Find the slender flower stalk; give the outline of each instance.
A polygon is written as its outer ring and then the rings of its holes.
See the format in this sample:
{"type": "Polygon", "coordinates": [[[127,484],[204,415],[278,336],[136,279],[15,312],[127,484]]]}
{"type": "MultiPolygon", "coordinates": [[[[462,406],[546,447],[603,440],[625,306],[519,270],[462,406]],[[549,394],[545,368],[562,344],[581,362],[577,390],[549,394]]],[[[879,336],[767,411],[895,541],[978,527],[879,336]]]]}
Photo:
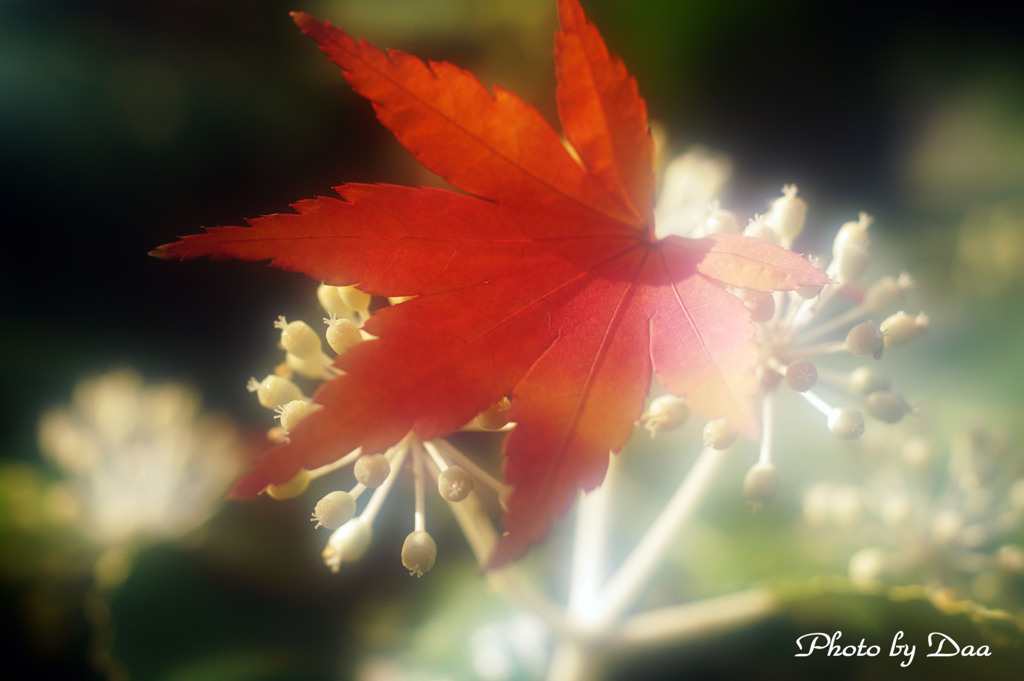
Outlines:
{"type": "Polygon", "coordinates": [[[598,623],[598,628],[606,627],[634,603],[639,592],[649,584],[650,577],[660,564],[665,552],[671,544],[677,541],[681,530],[692,517],[708,489],[710,482],[728,458],[728,454],[706,446],[696,460],[683,481],[652,525],[648,529],[620,568],[615,572],[599,595],[598,604],[593,613],[594,621],[598,623]]]}
{"type": "Polygon", "coordinates": [[[635,653],[642,649],[713,635],[717,632],[749,623],[773,614],[778,609],[778,599],[770,590],[756,588],[646,611],[626,618],[617,628],[617,633],[608,643],[621,649],[635,653]]]}

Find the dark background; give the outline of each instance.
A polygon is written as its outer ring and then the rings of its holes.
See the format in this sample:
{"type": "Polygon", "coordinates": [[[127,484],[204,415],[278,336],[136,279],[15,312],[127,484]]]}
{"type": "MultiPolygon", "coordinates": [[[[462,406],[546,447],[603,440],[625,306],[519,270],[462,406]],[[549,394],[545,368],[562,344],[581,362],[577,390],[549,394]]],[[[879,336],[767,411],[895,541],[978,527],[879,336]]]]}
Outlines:
{"type": "MultiPolygon", "coordinates": [[[[520,94],[554,121],[550,50],[555,17],[547,2],[378,2],[376,13],[353,1],[153,0],[138,3],[43,0],[0,1],[0,127],[3,325],[3,457],[36,463],[35,419],[47,405],[64,401],[80,377],[128,364],[152,378],[183,380],[199,388],[210,408],[227,412],[241,423],[265,428],[265,416],[243,390],[246,379],[272,366],[276,315],[315,317],[311,282],[252,263],[160,262],[146,255],[149,249],[207,225],[236,224],[349,181],[425,182],[364,104],[349,93],[338,73],[289,20],[288,11],[300,8],[386,46],[458,63],[520,94]]],[[[879,242],[905,246],[944,296],[960,295],[949,282],[956,228],[972,204],[1024,197],[1024,47],[1018,17],[989,3],[946,4],[589,0],[584,9],[637,77],[653,118],[664,124],[678,150],[696,142],[731,155],[737,172],[726,203],[760,213],[784,182],[797,182],[811,206],[811,221],[830,231],[862,209],[877,215],[879,242]],[[995,101],[990,146],[948,149],[949,174],[922,172],[930,127],[948,104],[995,101]]],[[[151,633],[185,649],[224,630],[231,645],[248,646],[255,638],[290,642],[292,650],[321,650],[344,638],[344,610],[354,588],[326,575],[302,540],[293,539],[290,549],[310,582],[301,587],[277,587],[296,567],[284,558],[241,586],[217,560],[199,570],[199,583],[173,586],[173,605],[151,595],[167,591],[167,570],[196,559],[174,553],[143,556],[151,570],[125,587],[150,608],[181,607],[176,623],[212,618],[189,634],[151,633]]],[[[261,526],[277,542],[305,511],[229,510],[226,524],[249,538],[261,526]]],[[[85,674],[73,643],[52,654],[23,653],[34,663],[85,674]]],[[[150,658],[128,659],[146,677],[176,655],[155,643],[150,658]]],[[[307,657],[310,678],[321,678],[338,665],[338,644],[329,655],[307,657]]],[[[143,621],[139,612],[124,604],[129,622],[143,621]]],[[[1010,358],[1010,376],[1021,376],[1020,362],[1010,358]]]]}

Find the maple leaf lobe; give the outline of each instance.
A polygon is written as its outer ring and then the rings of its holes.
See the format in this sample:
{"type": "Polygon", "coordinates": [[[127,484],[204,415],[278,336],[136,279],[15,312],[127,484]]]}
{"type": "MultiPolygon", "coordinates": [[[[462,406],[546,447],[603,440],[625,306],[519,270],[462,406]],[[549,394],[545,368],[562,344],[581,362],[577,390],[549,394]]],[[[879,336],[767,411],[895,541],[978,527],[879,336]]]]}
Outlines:
{"type": "Polygon", "coordinates": [[[426,63],[399,50],[382,51],[362,40],[357,41],[327,22],[322,23],[300,12],[292,15],[302,31],[319,43],[322,51],[341,68],[352,89],[372,102],[379,121],[426,167],[456,187],[474,195],[501,202],[545,204],[566,202],[607,218],[628,222],[634,218],[593,176],[585,172],[566,150],[558,135],[534,108],[506,90],[496,88],[492,95],[471,73],[445,62],[426,63]]]}
{"type": "Polygon", "coordinates": [[[641,227],[648,238],[653,239],[653,203],[655,182],[653,171],[653,140],[648,126],[646,104],[640,96],[636,82],[619,59],[610,53],[597,30],[586,18],[578,2],[560,2],[558,6],[560,29],[556,35],[555,59],[557,82],[556,98],[565,135],[590,173],[603,182],[607,188],[629,207],[636,226],[641,227]]]}

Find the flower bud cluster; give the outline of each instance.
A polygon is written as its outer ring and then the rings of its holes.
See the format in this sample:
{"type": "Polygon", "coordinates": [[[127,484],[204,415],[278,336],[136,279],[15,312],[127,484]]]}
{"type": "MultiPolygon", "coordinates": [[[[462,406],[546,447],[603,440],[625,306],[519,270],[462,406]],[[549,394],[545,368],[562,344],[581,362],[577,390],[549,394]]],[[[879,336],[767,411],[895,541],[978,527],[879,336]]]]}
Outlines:
{"type": "MultiPolygon", "coordinates": [[[[832,258],[825,269],[834,281],[810,297],[807,291],[774,294],[776,309],[771,318],[760,323],[758,339],[762,352],[762,370],[766,373],[777,372],[786,378],[786,384],[822,413],[830,430],[841,439],[858,438],[865,428],[864,413],[886,423],[895,423],[914,410],[885,377],[875,372],[873,363],[853,373],[871,371],[875,379],[870,386],[853,387],[856,381],[853,375],[818,369],[818,362],[831,356],[848,356],[881,361],[886,349],[908,344],[928,328],[928,318],[925,314],[910,315],[902,310],[895,311],[878,323],[874,320],[900,305],[913,282],[909,275],[884,276],[864,287],[860,283],[870,263],[869,232],[873,219],[862,212],[857,220],[843,223],[832,242],[832,258]],[[846,396],[848,404],[832,406],[813,391],[818,384],[846,396]],[[844,310],[833,310],[837,302],[846,300],[858,301],[844,310]]],[[[786,186],[783,197],[775,202],[792,202],[796,197],[796,187],[786,186]]],[[[777,385],[765,381],[761,385],[777,385]]]]}
{"type": "Polygon", "coordinates": [[[936,446],[931,439],[917,434],[897,443],[891,436],[862,442],[858,458],[867,465],[861,484],[822,482],[808,489],[803,501],[803,517],[815,547],[829,546],[834,556],[847,556],[848,576],[854,584],[863,587],[921,584],[935,590],[944,589],[986,603],[1014,601],[1024,607],[1020,596],[1024,582],[1024,548],[1017,542],[1024,525],[1024,467],[1005,436],[987,427],[965,427],[946,444],[936,446]]]}
{"type": "MultiPolygon", "coordinates": [[[[870,427],[869,418],[887,424],[897,423],[916,410],[877,366],[889,350],[901,350],[928,329],[928,317],[923,313],[911,314],[900,308],[914,281],[905,273],[863,283],[871,262],[869,229],[874,219],[864,213],[840,226],[832,242],[830,259],[821,264],[833,282],[820,288],[773,292],[735,289],[757,327],[761,380],[757,397],[762,403],[764,433],[758,462],[748,476],[746,497],[756,506],[773,497],[777,486],[772,460],[774,424],[770,422],[782,411],[773,407],[780,390],[799,396],[820,414],[821,423],[839,440],[856,440],[870,427]],[[848,365],[850,358],[867,363],[851,371],[826,365],[833,357],[848,365]],[[834,404],[818,393],[823,388],[843,401],[834,404]]],[[[791,249],[807,227],[808,206],[793,184],[784,186],[781,196],[770,202],[768,211],[751,219],[742,234],[791,249]]],[[[640,422],[654,433],[679,427],[690,412],[680,398],[664,397],[653,400],[640,422]]],[[[689,233],[682,232],[678,226],[688,221],[665,216],[676,234],[700,237],[735,230],[738,218],[715,202],[701,224],[688,217],[689,233]]],[[[719,450],[731,445],[736,436],[722,420],[709,422],[703,432],[705,446],[719,450]]],[[[681,197],[686,192],[666,186],[662,195],[681,197]]]]}
{"type": "MultiPolygon", "coordinates": [[[[480,485],[502,495],[506,487],[445,440],[420,442],[412,432],[396,445],[382,453],[351,452],[333,463],[314,470],[300,470],[291,480],[266,487],[267,495],[276,500],[291,499],[305,494],[313,481],[350,465],[354,482],[349,489],[331,491],[317,501],[310,516],[315,527],[333,531],[323,551],[323,562],[336,573],[342,564],[358,561],[368,551],[373,535],[373,522],[401,473],[412,472],[415,510],[413,532],[406,537],[401,553],[402,564],[414,575],[421,576],[431,569],[436,559],[436,544],[425,528],[425,476],[434,478],[439,496],[449,504],[466,500],[480,485]],[[368,491],[369,500],[359,511],[359,499],[368,491]]],[[[289,321],[281,315],[273,325],[280,330],[280,347],[285,353],[284,360],[262,380],[250,379],[247,388],[255,394],[260,405],[274,412],[279,424],[268,431],[268,440],[287,443],[291,431],[306,417],[322,408],[310,398],[318,383],[338,375],[333,358],[325,352],[320,336],[304,321],[289,321]]],[[[326,344],[336,356],[370,337],[360,329],[371,313],[372,297],[353,287],[338,287],[322,284],[317,288],[317,298],[328,316],[324,319],[326,344]]],[[[506,430],[511,403],[506,397],[479,415],[467,428],[482,430],[506,430]]]]}

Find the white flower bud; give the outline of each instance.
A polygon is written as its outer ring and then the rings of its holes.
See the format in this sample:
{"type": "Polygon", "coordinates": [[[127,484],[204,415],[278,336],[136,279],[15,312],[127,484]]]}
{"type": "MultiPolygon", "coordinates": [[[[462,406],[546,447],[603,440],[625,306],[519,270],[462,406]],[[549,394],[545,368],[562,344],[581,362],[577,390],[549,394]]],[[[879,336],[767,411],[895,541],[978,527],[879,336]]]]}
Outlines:
{"type": "Polygon", "coordinates": [[[336,530],[331,536],[322,554],[323,561],[334,573],[338,572],[341,564],[355,562],[362,558],[368,548],[372,538],[372,527],[361,518],[357,517],[349,521],[336,530]]]}
{"type": "Polygon", "coordinates": [[[843,246],[835,260],[835,278],[841,284],[849,284],[858,281],[864,273],[870,263],[870,254],[864,246],[856,243],[850,243],[843,246]]]}
{"type": "Polygon", "coordinates": [[[250,378],[247,386],[248,392],[256,392],[259,403],[264,407],[270,409],[275,409],[291,401],[303,399],[302,391],[292,381],[272,374],[264,378],[262,382],[257,382],[255,378],[250,378]]]}
{"type": "Polygon", "coordinates": [[[335,353],[341,354],[354,345],[362,341],[362,336],[358,326],[349,317],[337,317],[332,313],[331,317],[323,320],[328,326],[326,333],[326,338],[329,345],[335,353]]]}
{"type": "Polygon", "coordinates": [[[866,395],[876,391],[889,389],[891,381],[886,377],[873,368],[868,366],[862,366],[851,371],[847,380],[847,386],[854,394],[861,395],[866,395]]]}
{"type": "Polygon", "coordinates": [[[821,286],[800,286],[795,291],[799,297],[805,300],[810,300],[820,295],[823,287],[821,286]]]}
{"type": "Polygon", "coordinates": [[[705,446],[713,449],[720,450],[726,449],[734,443],[737,437],[737,433],[728,424],[725,419],[720,418],[710,421],[705,427],[703,433],[703,442],[705,446]]]}
{"type": "Polygon", "coordinates": [[[391,471],[390,464],[385,456],[381,454],[372,454],[360,457],[354,464],[354,474],[358,482],[368,487],[378,487],[386,480],[391,471]]]}
{"type": "Polygon", "coordinates": [[[770,463],[758,462],[750,468],[744,478],[743,487],[744,494],[748,500],[758,506],[773,501],[776,496],[778,488],[778,478],[775,466],[770,463]]]}
{"type": "Polygon", "coordinates": [[[784,242],[792,241],[803,229],[805,222],[807,210],[807,205],[805,201],[797,196],[797,187],[793,185],[787,185],[782,188],[783,196],[773,201],[768,221],[784,242]]]}
{"type": "Polygon", "coordinates": [[[329,313],[339,316],[346,316],[350,315],[352,311],[345,305],[338,294],[338,287],[332,286],[321,282],[316,291],[317,298],[322,308],[329,313]]]}
{"type": "Polygon", "coordinates": [[[903,291],[898,285],[896,279],[890,276],[884,276],[870,285],[866,290],[862,302],[863,306],[870,312],[879,312],[901,301],[903,291]]]}
{"type": "Polygon", "coordinates": [[[454,465],[447,468],[438,475],[438,490],[440,495],[448,501],[457,502],[464,500],[474,488],[474,481],[471,475],[465,469],[454,465]]]}
{"type": "Polygon", "coordinates": [[[868,395],[865,402],[865,407],[870,414],[881,421],[891,424],[896,423],[913,410],[903,397],[896,393],[885,391],[877,391],[868,395]]]}
{"type": "Polygon", "coordinates": [[[322,408],[322,405],[316,404],[304,399],[290,401],[275,410],[281,426],[287,432],[292,431],[296,425],[308,415],[322,408]]]}
{"type": "Polygon", "coordinates": [[[372,298],[370,295],[358,289],[354,286],[338,287],[338,294],[340,299],[352,310],[364,318],[369,317],[369,308],[372,298]]]}
{"type": "Polygon", "coordinates": [[[309,485],[310,481],[310,476],[308,470],[300,468],[299,472],[288,481],[281,483],[269,485],[265,490],[270,497],[278,501],[293,498],[298,496],[305,492],[309,485]]]}
{"type": "Polygon", "coordinates": [[[868,228],[874,220],[867,214],[862,212],[859,216],[859,220],[855,222],[852,221],[844,223],[837,234],[833,243],[833,258],[838,260],[845,246],[852,244],[857,244],[865,248],[869,241],[868,228]]]}
{"type": "Polygon", "coordinates": [[[872,355],[877,359],[881,358],[884,348],[884,337],[878,326],[872,322],[866,321],[855,326],[849,331],[845,340],[846,348],[850,353],[858,356],[872,355]]]}
{"type": "Polygon", "coordinates": [[[306,357],[301,357],[289,352],[285,358],[285,365],[294,372],[304,377],[316,380],[327,380],[334,377],[335,374],[331,371],[332,360],[321,351],[312,356],[306,357]]]}
{"type": "Polygon", "coordinates": [[[318,501],[313,511],[311,520],[316,523],[315,528],[323,527],[327,529],[334,530],[339,528],[354,517],[356,506],[355,500],[350,493],[343,491],[335,491],[328,494],[318,501]]]}
{"type": "Polygon", "coordinates": [[[431,569],[435,563],[437,551],[435,543],[430,534],[424,531],[414,531],[407,536],[403,544],[401,555],[403,566],[410,571],[410,575],[420,577],[431,569]]]}
{"type": "Polygon", "coordinates": [[[776,232],[764,220],[763,216],[758,215],[754,217],[743,231],[743,235],[759,239],[774,245],[778,245],[779,240],[776,232]]]}
{"type": "Polygon", "coordinates": [[[828,426],[831,432],[841,439],[855,439],[861,436],[864,431],[864,424],[863,417],[860,411],[850,408],[841,407],[833,409],[828,418],[828,426]]]}
{"type": "Polygon", "coordinates": [[[705,234],[709,235],[718,234],[734,234],[739,233],[739,224],[736,215],[732,212],[724,209],[718,208],[709,215],[705,223],[705,234]]]}
{"type": "Polygon", "coordinates": [[[317,290],[317,297],[324,310],[339,317],[351,317],[356,314],[364,318],[369,316],[370,295],[358,290],[353,286],[333,286],[321,283],[317,290]]]}
{"type": "Polygon", "coordinates": [[[683,425],[690,415],[691,411],[687,401],[683,398],[672,395],[662,395],[652,401],[646,412],[640,419],[641,423],[653,434],[657,432],[673,430],[683,425]]]}
{"type": "Polygon", "coordinates": [[[774,317],[776,309],[774,297],[772,293],[747,289],[744,291],[742,296],[744,304],[750,312],[751,321],[757,323],[766,322],[774,317]]]}
{"type": "Polygon", "coordinates": [[[287,322],[284,316],[279,316],[275,324],[275,328],[281,329],[280,346],[288,352],[300,358],[308,358],[317,356],[321,350],[321,342],[319,337],[309,325],[302,321],[287,322]]]}
{"type": "Polygon", "coordinates": [[[813,388],[816,384],[818,375],[816,366],[810,361],[806,359],[799,359],[787,365],[785,372],[785,379],[788,386],[792,389],[798,392],[805,392],[813,388]]]}
{"type": "Polygon", "coordinates": [[[477,416],[475,421],[480,427],[490,430],[499,430],[508,424],[509,420],[508,415],[511,408],[511,402],[508,397],[503,397],[477,416]]]}
{"type": "Polygon", "coordinates": [[[906,290],[914,285],[912,278],[905,272],[900,274],[898,278],[887,276],[883,277],[870,286],[866,291],[862,302],[865,308],[871,312],[880,312],[900,303],[906,290]]]}
{"type": "Polygon", "coordinates": [[[880,324],[880,329],[885,336],[884,342],[886,347],[898,346],[912,341],[928,329],[929,321],[928,317],[923,313],[912,316],[903,311],[899,311],[886,319],[880,324]]]}

